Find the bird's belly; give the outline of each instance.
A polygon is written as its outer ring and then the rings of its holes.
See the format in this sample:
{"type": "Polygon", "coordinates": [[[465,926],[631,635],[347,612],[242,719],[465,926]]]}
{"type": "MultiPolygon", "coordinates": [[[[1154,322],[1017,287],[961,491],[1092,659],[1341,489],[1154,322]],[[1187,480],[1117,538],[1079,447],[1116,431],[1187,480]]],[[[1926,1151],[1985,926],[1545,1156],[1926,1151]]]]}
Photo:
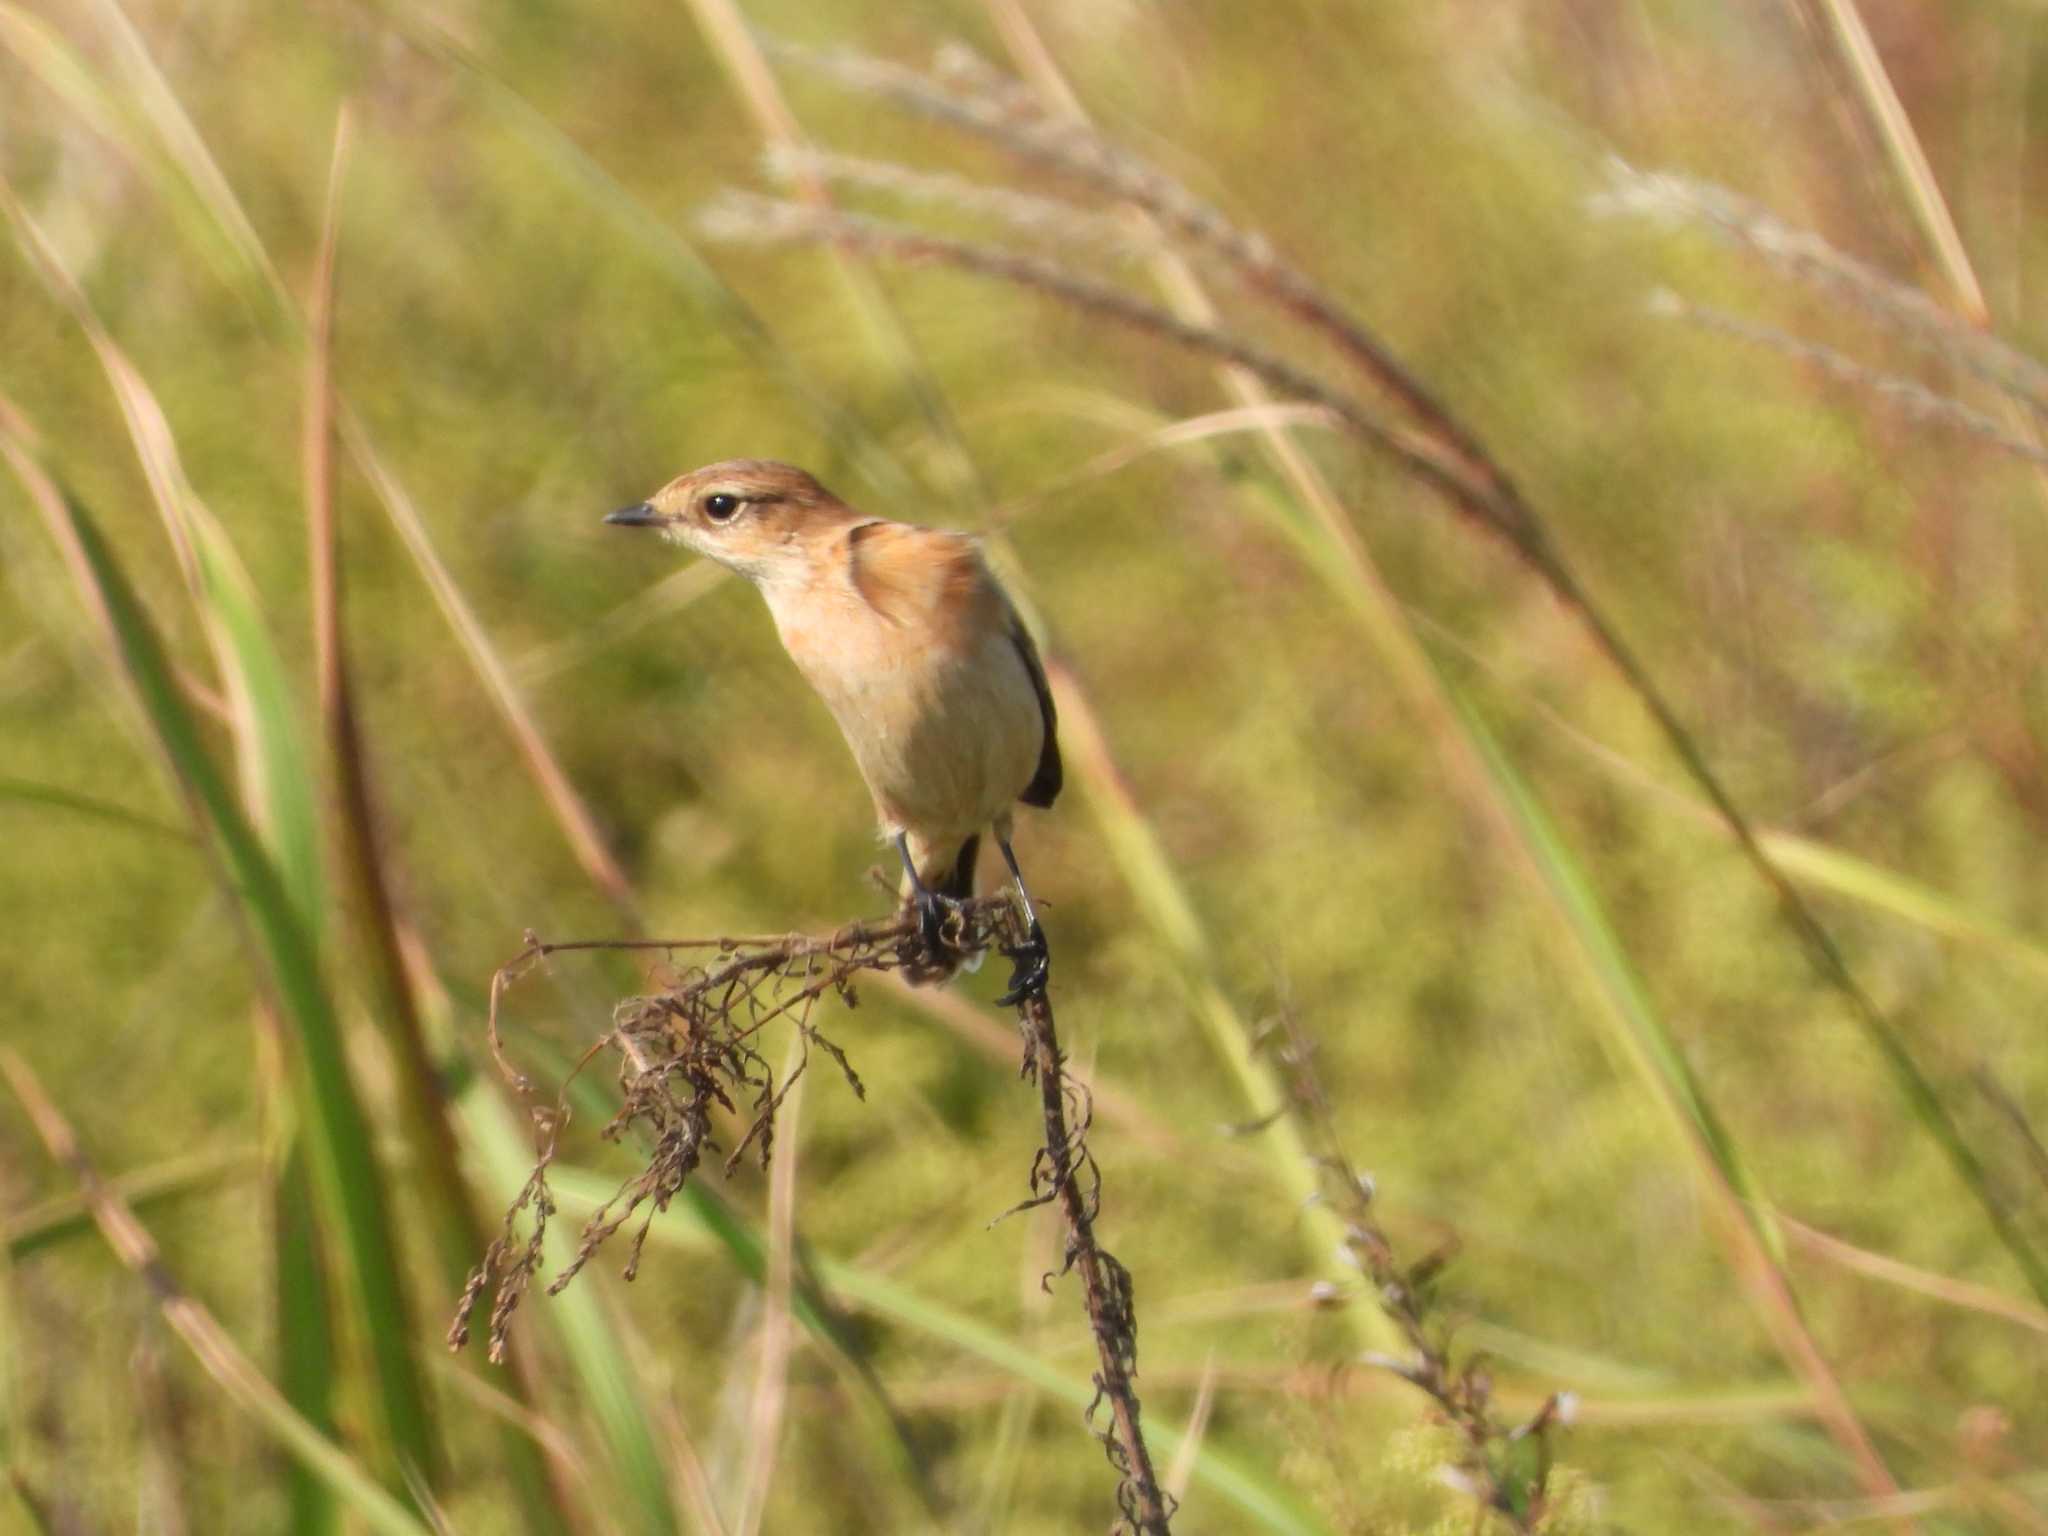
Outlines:
{"type": "Polygon", "coordinates": [[[849,634],[842,625],[829,647],[808,645],[804,635],[784,635],[792,655],[838,721],[887,829],[912,831],[928,837],[965,837],[985,827],[1010,806],[1033,778],[1042,744],[1043,718],[1030,678],[1007,635],[995,635],[966,657],[939,655],[904,644],[899,631],[849,634]]]}

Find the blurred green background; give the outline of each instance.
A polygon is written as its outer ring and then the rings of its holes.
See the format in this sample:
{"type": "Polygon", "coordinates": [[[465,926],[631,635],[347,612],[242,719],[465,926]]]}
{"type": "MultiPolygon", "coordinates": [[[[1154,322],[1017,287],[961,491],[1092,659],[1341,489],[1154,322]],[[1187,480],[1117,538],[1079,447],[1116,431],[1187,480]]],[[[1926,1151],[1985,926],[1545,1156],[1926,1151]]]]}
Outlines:
{"type": "MultiPolygon", "coordinates": [[[[1047,1211],[987,1224],[1021,1195],[1039,1127],[988,972],[937,998],[876,985],[825,1023],[869,1088],[819,1072],[777,1140],[788,1189],[750,1166],[676,1206],[628,1287],[610,1250],[561,1298],[527,1300],[510,1369],[440,1347],[462,1276],[523,1177],[529,1139],[484,1050],[482,998],[527,929],[554,938],[822,929],[887,908],[865,792],[753,594],[597,521],[688,466],[738,454],[794,459],[870,512],[988,531],[1064,675],[1070,791],[1019,838],[1050,931],[1063,1038],[1097,1093],[1104,1238],[1135,1276],[1147,1424],[1201,1428],[1177,1530],[1468,1530],[1479,1516],[1435,1475],[1454,1450],[1413,1389],[1356,1361],[1388,1337],[1338,1259],[1281,1132],[1231,1133],[1276,1108],[1255,1031],[1284,1015],[1310,1037],[1340,1135],[1406,1261],[1457,1243],[1438,1285],[1508,1424],[1569,1389],[1553,1529],[1800,1531],[1872,1519],[1953,1531],[2048,1529],[2047,1311],[2021,1256],[2048,1245],[2047,1098],[2042,637],[2048,489],[2038,467],[1828,368],[1657,311],[1665,289],[1971,406],[2025,445],[2030,410],[1696,220],[1612,211],[1613,159],[1722,184],[1975,321],[1931,198],[1945,202],[1994,331],[2023,349],[2041,332],[2044,15],[2030,4],[1866,5],[1875,72],[1847,4],[1155,4],[1129,0],[745,0],[761,34],[924,66],[953,39],[1043,92],[1062,80],[1102,130],[1269,239],[1403,356],[1505,466],[1833,930],[1915,1065],[1901,1070],[1815,973],[1646,716],[1566,607],[1423,488],[1326,426],[1226,418],[1197,437],[1167,430],[1241,403],[1208,362],[980,276],[702,240],[693,211],[727,186],[757,186],[775,107],[818,144],[1054,195],[1070,185],[752,47],[725,4],[0,2],[0,161],[12,234],[0,263],[0,563],[1,1040],[135,1201],[171,1275],[323,1438],[295,1456],[278,1404],[211,1374],[86,1219],[15,1095],[0,1097],[0,1526],[105,1530],[1051,1531],[1107,1525],[1112,1479],[1078,1419],[1093,1356],[1047,1211]],[[344,102],[331,355],[346,643],[376,854],[350,855],[318,698],[303,450],[315,274],[344,102]],[[118,566],[183,680],[144,709],[96,612],[118,566]],[[183,798],[160,764],[179,715],[257,830],[183,798]],[[795,1233],[830,1308],[792,1322],[771,1262],[795,1233]],[[400,968],[348,893],[364,866],[389,884],[400,968]],[[64,497],[102,532],[102,562],[68,536],[64,497]]],[[[557,1082],[646,969],[565,955],[509,995],[507,1047],[539,1081],[557,1082]]],[[[564,1143],[563,1230],[636,1162],[605,1142],[605,1067],[564,1143]]],[[[1225,321],[1334,379],[1342,360],[1203,269],[1225,321]]],[[[968,210],[908,214],[1007,242],[968,210]]],[[[1143,260],[1108,275],[1156,297],[1143,260]]]]}

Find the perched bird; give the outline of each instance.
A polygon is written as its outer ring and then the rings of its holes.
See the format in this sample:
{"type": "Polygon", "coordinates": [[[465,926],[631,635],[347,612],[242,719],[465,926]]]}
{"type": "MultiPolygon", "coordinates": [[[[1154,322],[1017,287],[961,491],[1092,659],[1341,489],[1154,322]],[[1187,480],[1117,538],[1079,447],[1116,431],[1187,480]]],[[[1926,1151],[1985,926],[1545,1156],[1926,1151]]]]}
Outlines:
{"type": "Polygon", "coordinates": [[[1022,898],[1030,940],[1010,953],[1016,965],[1006,1004],[1044,988],[1048,953],[1010,842],[1014,804],[1051,807],[1062,783],[1054,704],[1035,645],[971,536],[862,515],[801,469],[775,461],[739,459],[712,464],[677,477],[646,501],[609,514],[609,525],[651,528],[748,578],[765,598],[788,654],[834,714],[872,795],[878,820],[904,863],[907,901],[916,908],[925,946],[950,974],[943,934],[947,911],[972,895],[980,835],[992,830],[1022,898]]]}

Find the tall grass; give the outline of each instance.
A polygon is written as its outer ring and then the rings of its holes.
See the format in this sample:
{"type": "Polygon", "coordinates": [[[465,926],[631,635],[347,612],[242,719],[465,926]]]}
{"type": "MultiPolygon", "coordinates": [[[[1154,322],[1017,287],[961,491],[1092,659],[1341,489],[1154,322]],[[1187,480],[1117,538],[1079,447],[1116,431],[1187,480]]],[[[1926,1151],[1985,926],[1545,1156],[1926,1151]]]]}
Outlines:
{"type": "MultiPolygon", "coordinates": [[[[850,0],[780,49],[728,0],[578,15],[365,7],[304,17],[0,1],[0,172],[13,240],[2,270],[0,559],[21,602],[0,613],[0,812],[34,875],[0,896],[27,967],[3,1062],[24,1116],[0,1121],[0,1464],[29,1529],[118,1523],[149,1457],[176,1469],[194,1528],[630,1531],[1067,1528],[1102,1516],[1102,1469],[1080,1428],[1092,1344],[1068,1312],[1011,1293],[1042,1237],[999,1213],[1031,1148],[979,980],[941,996],[870,988],[838,1034],[877,1094],[811,1093],[770,1171],[690,1186],[654,1222],[635,1286],[593,1269],[519,1314],[507,1369],[439,1363],[433,1327],[534,1150],[483,1058],[480,984],[522,931],[790,931],[861,910],[864,813],[837,746],[733,587],[613,551],[594,519],[690,461],[759,450],[806,460],[874,512],[981,527],[1053,655],[1076,793],[1024,831],[1108,1187],[1098,1226],[1128,1266],[1144,1334],[1144,1431],[1188,1529],[1731,1528],[1852,1520],[2034,1529],[2043,1208],[2035,1172],[2043,816],[2027,597],[1974,605],[1993,547],[2037,559],[2025,480],[1944,422],[2024,453],[2040,375],[2000,265],[2024,264],[1977,232],[2039,157],[1941,96],[1939,60],[1897,81],[1853,4],[1807,7],[1958,317],[1841,249],[1884,253],[1819,125],[1694,112],[1753,58],[1827,96],[1746,19],[1637,18],[1655,47],[1516,7],[1497,24],[1266,8],[957,7],[947,23],[1003,49],[1018,79],[953,49],[929,72],[893,12],[850,0]],[[1637,163],[1693,164],[1751,200],[1667,185],[1736,255],[1580,213],[1598,176],[1578,134],[1637,163]],[[730,221],[817,249],[700,250],[691,206],[751,173],[765,147],[794,199],[732,205],[730,221]],[[1273,1047],[1280,1015],[1314,1038],[1335,1158],[1281,1111],[1297,1092],[1273,1047]],[[146,1312],[178,1338],[155,1408],[125,1415],[124,1342],[146,1312]],[[1638,320],[1660,285],[1799,362],[1638,320]],[[1386,1277],[1428,1287],[1430,1399],[1386,1277]],[[1332,1161],[1374,1169],[1370,1230],[1326,1190],[1332,1161]],[[1819,960],[1819,986],[1790,964],[1774,901],[1819,960]],[[1919,413],[1881,431],[1856,389],[1919,413]],[[1835,307],[1797,312],[1787,272],[1835,307]]],[[[624,974],[560,965],[507,1028],[510,1057],[539,1081],[604,1032],[624,974]]],[[[587,1216],[637,1159],[597,1138],[618,1097],[586,1071],[553,1175],[568,1217],[587,1216]]],[[[2023,20],[1921,16],[1897,36],[2006,41],[2023,20]]]]}

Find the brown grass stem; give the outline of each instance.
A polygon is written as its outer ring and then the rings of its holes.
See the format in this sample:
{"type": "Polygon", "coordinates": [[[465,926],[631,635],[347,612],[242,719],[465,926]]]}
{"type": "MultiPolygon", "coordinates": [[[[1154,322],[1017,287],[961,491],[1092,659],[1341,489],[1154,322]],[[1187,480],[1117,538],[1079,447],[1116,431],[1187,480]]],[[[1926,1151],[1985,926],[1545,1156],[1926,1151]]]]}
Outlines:
{"type": "Polygon", "coordinates": [[[1922,290],[1894,279],[1838,249],[1813,232],[1790,225],[1769,210],[1721,186],[1666,172],[1645,171],[1616,160],[1609,167],[1609,187],[1590,201],[1593,211],[1696,226],[1858,315],[1877,322],[1890,333],[1956,367],[2041,414],[2048,415],[2048,367],[1932,300],[1922,290]]]}
{"type": "Polygon", "coordinates": [[[1869,117],[1896,179],[1905,194],[1914,219],[1967,321],[1980,328],[1989,325],[1989,309],[1982,288],[1931,166],[1855,0],[1807,0],[1821,16],[1825,30],[1841,60],[1860,104],[1869,117]]]}
{"type": "MultiPolygon", "coordinates": [[[[456,1129],[399,939],[399,918],[371,789],[368,759],[357,710],[345,628],[346,596],[336,492],[336,439],[332,355],[341,200],[353,132],[353,116],[345,103],[336,123],[321,235],[307,311],[301,463],[308,527],[308,563],[314,636],[315,682],[329,790],[326,810],[341,888],[367,955],[377,1004],[370,1011],[400,1068],[395,1075],[404,1133],[416,1149],[412,1162],[435,1218],[432,1225],[444,1283],[460,1287],[486,1230],[466,1179],[456,1129]]],[[[540,1458],[525,1437],[509,1433],[503,1442],[509,1471],[520,1488],[522,1516],[535,1536],[575,1528],[576,1491],[558,1454],[540,1458]]],[[[511,1378],[511,1392],[524,1410],[532,1411],[539,1394],[529,1366],[522,1361],[511,1378]]]]}
{"type": "Polygon", "coordinates": [[[1882,398],[1915,419],[1967,432],[2001,451],[2041,467],[2048,467],[2048,448],[2014,434],[1993,417],[1910,378],[1874,369],[1827,345],[1708,306],[1699,305],[1666,291],[1653,296],[1653,311],[1679,319],[1700,328],[1774,350],[1838,380],[1882,398]]]}
{"type": "Polygon", "coordinates": [[[1074,119],[1050,116],[1027,91],[956,46],[942,53],[939,69],[965,82],[965,90],[888,61],[844,53],[825,54],[782,45],[782,52],[853,88],[878,94],[912,111],[989,140],[1003,150],[1140,209],[1195,246],[1214,254],[1243,285],[1328,337],[1393,400],[1436,434],[1466,475],[1486,486],[1489,500],[1506,507],[1518,500],[1511,486],[1474,438],[1380,339],[1355,322],[1304,275],[1281,259],[1265,237],[1242,229],[1173,178],[1074,119]]]}
{"type": "Polygon", "coordinates": [[[1375,445],[1447,496],[1460,509],[1491,525],[1497,513],[1484,487],[1467,481],[1458,465],[1427,441],[1374,416],[1349,395],[1249,339],[1220,328],[1190,322],[1127,291],[1054,262],[998,246],[947,237],[889,221],[739,192],[726,192],[699,216],[706,235],[731,241],[829,245],[850,248],[914,265],[938,264],[1011,283],[1252,372],[1299,401],[1322,408],[1354,434],[1375,445]]]}
{"type": "Polygon", "coordinates": [[[1032,1164],[1030,1205],[1057,1200],[1067,1231],[1062,1270],[1078,1270],[1101,1368],[1093,1379],[1098,1403],[1107,1401],[1114,1421],[1114,1435],[1104,1437],[1109,1459],[1121,1476],[1117,1499],[1122,1518],[1142,1536],[1166,1536],[1173,1500],[1164,1492],[1142,1432],[1140,1403],[1135,1388],[1137,1343],[1133,1287],[1129,1271],[1096,1241],[1093,1224],[1100,1210],[1100,1175],[1084,1140],[1090,1116],[1086,1095],[1065,1077],[1052,1004],[1042,992],[1024,998],[1017,1009],[1025,1040],[1024,1074],[1038,1085],[1045,1130],[1045,1141],[1032,1164]]]}

